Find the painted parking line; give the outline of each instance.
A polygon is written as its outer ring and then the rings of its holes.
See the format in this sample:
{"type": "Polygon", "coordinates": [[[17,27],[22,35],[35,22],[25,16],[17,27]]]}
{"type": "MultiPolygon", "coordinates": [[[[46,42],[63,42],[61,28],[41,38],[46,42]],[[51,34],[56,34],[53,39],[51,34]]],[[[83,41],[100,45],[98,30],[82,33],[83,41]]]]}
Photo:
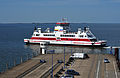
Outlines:
{"type": "Polygon", "coordinates": [[[97,70],[96,78],[98,78],[100,66],[100,61],[98,61],[98,65],[97,70]]]}
{"type": "Polygon", "coordinates": [[[117,71],[116,72],[115,62],[113,60],[113,62],[115,73],[116,78],[118,78],[117,71]]]}

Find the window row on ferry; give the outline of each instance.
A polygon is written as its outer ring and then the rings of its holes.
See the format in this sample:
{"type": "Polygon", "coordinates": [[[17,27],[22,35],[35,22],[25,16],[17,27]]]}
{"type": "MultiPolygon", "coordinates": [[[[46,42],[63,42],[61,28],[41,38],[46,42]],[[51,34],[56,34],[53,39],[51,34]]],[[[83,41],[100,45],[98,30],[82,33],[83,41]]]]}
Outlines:
{"type": "Polygon", "coordinates": [[[55,36],[55,34],[44,34],[44,36],[55,36]]]}
{"type": "Polygon", "coordinates": [[[33,34],[33,36],[40,36],[40,34],[33,34]]]}
{"type": "Polygon", "coordinates": [[[94,37],[91,35],[87,35],[89,36],[85,35],[79,35],[79,37],[94,37]]]}
{"type": "Polygon", "coordinates": [[[62,37],[75,37],[75,35],[59,35],[62,37]]]}

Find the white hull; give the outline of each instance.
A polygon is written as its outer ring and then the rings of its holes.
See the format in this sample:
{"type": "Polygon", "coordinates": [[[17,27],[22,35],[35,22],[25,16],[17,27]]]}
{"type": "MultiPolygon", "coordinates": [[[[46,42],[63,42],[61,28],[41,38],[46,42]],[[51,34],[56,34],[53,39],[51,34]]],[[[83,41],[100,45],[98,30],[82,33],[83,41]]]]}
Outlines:
{"type": "Polygon", "coordinates": [[[103,43],[100,41],[92,43],[94,42],[92,42],[78,41],[61,41],[51,40],[53,41],[45,40],[38,40],[28,39],[24,39],[24,42],[27,43],[36,44],[40,44],[40,42],[48,42],[50,44],[54,44],[67,45],[79,45],[83,46],[81,45],[86,46],[103,46],[107,43],[103,43]]]}

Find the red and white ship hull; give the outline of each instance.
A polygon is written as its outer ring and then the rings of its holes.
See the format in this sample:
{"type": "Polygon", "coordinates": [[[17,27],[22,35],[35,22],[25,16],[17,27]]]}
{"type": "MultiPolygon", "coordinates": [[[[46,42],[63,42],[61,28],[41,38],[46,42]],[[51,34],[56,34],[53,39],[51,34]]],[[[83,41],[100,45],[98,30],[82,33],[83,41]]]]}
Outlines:
{"type": "Polygon", "coordinates": [[[24,41],[25,43],[38,44],[41,42],[48,42],[50,44],[54,44],[67,45],[73,45],[86,46],[105,46],[106,45],[106,41],[102,40],[103,41],[91,42],[90,40],[86,39],[77,40],[77,39],[73,41],[71,40],[56,40],[56,38],[51,38],[50,40],[50,37],[48,41],[47,38],[40,38],[42,39],[38,38],[40,39],[24,39],[24,41]]]}
{"type": "Polygon", "coordinates": [[[101,40],[97,40],[97,38],[93,35],[89,29],[90,28],[84,27],[84,30],[83,30],[80,28],[78,28],[78,32],[70,32],[69,29],[69,23],[65,22],[61,23],[56,23],[60,25],[55,26],[55,27],[53,32],[50,31],[50,28],[47,28],[44,33],[43,31],[42,33],[41,28],[36,29],[35,27],[32,37],[29,39],[24,39],[24,42],[28,44],[29,43],[39,43],[40,45],[40,42],[48,42],[50,44],[55,44],[70,45],[76,45],[91,46],[104,46],[106,45],[106,41],[103,40],[99,41],[101,40]]]}

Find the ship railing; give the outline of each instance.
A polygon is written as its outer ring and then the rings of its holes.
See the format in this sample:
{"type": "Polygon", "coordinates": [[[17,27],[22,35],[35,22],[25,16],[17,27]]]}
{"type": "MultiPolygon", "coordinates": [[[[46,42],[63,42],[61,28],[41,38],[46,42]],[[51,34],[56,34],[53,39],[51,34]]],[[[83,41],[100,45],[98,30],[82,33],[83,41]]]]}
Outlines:
{"type": "Polygon", "coordinates": [[[107,42],[107,40],[99,40],[99,42],[107,42]]]}
{"type": "Polygon", "coordinates": [[[77,34],[79,32],[67,32],[69,33],[65,33],[68,34],[77,34]]]}

